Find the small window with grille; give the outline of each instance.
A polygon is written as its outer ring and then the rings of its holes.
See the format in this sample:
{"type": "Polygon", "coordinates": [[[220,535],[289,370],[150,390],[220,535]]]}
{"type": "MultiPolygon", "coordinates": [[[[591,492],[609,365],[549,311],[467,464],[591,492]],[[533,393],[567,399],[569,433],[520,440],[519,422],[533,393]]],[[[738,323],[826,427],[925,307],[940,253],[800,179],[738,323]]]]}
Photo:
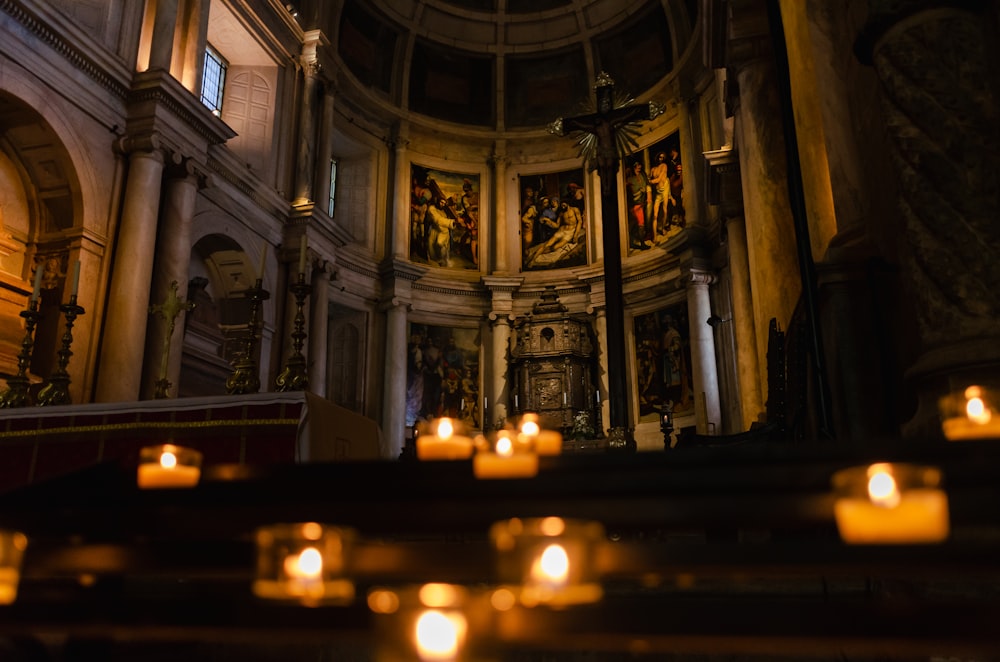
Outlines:
{"type": "Polygon", "coordinates": [[[202,83],[201,102],[211,110],[214,115],[221,116],[226,74],[228,67],[228,63],[217,50],[208,45],[206,49],[204,70],[202,83]]]}
{"type": "Polygon", "coordinates": [[[331,218],[334,216],[335,202],[337,171],[338,163],[336,159],[331,159],[330,168],[329,189],[328,210],[328,214],[331,218]]]}

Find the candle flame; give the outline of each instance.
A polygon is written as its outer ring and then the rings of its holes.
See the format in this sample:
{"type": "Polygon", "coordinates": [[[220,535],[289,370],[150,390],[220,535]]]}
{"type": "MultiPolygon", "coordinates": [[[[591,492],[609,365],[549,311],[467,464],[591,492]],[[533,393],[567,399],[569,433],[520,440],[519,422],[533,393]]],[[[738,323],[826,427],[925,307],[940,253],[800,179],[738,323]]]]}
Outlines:
{"type": "Polygon", "coordinates": [[[534,436],[539,434],[540,430],[538,423],[532,420],[522,422],[521,433],[528,436],[534,436]]]}
{"type": "Polygon", "coordinates": [[[966,413],[969,420],[974,423],[981,424],[986,424],[992,419],[992,413],[986,405],[982,398],[976,395],[967,399],[966,408],[966,413]]]}
{"type": "Polygon", "coordinates": [[[440,439],[445,440],[450,439],[454,433],[454,427],[450,418],[445,417],[438,422],[437,435],[440,439]]]}
{"type": "Polygon", "coordinates": [[[415,640],[421,659],[426,660],[451,660],[456,656],[463,639],[466,625],[464,617],[459,614],[446,614],[437,610],[427,610],[417,620],[415,628],[415,640]]]}
{"type": "Polygon", "coordinates": [[[174,469],[177,465],[177,458],[175,454],[171,452],[167,451],[161,454],[160,459],[160,465],[165,469],[174,469]]]}
{"type": "Polygon", "coordinates": [[[891,474],[883,469],[878,469],[873,472],[869,478],[867,487],[870,499],[873,504],[882,507],[889,508],[893,508],[899,504],[900,500],[900,494],[895,480],[891,474]]]}
{"type": "Polygon", "coordinates": [[[323,560],[322,555],[319,550],[314,547],[308,547],[300,552],[298,555],[291,555],[286,558],[285,563],[285,572],[288,576],[293,577],[307,579],[315,579],[322,573],[323,567],[323,560]]]}
{"type": "Polygon", "coordinates": [[[513,454],[513,446],[511,441],[508,437],[502,436],[496,441],[496,454],[507,458],[513,454]]]}
{"type": "Polygon", "coordinates": [[[562,545],[554,543],[548,545],[532,566],[531,571],[532,578],[537,581],[552,583],[564,583],[569,573],[569,558],[565,549],[562,545]]]}

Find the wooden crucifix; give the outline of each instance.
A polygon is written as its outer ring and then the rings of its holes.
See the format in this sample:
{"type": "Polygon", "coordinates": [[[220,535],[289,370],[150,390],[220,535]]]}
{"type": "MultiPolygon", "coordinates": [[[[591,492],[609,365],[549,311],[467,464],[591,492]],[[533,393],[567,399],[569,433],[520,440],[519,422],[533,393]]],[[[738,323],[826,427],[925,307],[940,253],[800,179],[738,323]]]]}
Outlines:
{"type": "Polygon", "coordinates": [[[602,71],[595,81],[596,112],[569,118],[559,118],[549,125],[549,132],[559,136],[581,134],[581,151],[590,168],[597,170],[601,181],[602,235],[604,247],[604,275],[606,300],[609,420],[608,448],[615,450],[636,450],[636,443],[627,422],[628,415],[625,356],[625,338],[617,176],[621,157],[637,146],[632,137],[635,123],[655,118],[663,112],[663,106],[654,102],[632,105],[628,99],[616,98],[613,79],[602,71]]]}

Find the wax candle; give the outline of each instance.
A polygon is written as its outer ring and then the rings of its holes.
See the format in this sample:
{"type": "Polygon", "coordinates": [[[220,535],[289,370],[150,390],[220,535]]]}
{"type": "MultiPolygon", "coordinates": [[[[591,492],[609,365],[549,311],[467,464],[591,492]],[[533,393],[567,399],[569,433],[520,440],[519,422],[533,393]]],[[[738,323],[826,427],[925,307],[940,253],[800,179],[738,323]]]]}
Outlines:
{"type": "Polygon", "coordinates": [[[78,294],[80,276],[81,264],[79,260],[76,260],[74,267],[74,271],[72,283],[71,294],[75,298],[78,294]]]}
{"type": "Polygon", "coordinates": [[[137,474],[138,487],[145,489],[178,488],[192,487],[198,484],[200,477],[200,469],[202,454],[198,451],[169,444],[142,448],[137,474]]]}
{"type": "Polygon", "coordinates": [[[27,538],[22,532],[7,530],[0,530],[0,605],[12,604],[16,599],[24,550],[27,546],[27,538]]]}
{"type": "Polygon", "coordinates": [[[300,523],[277,524],[260,527],[256,533],[257,555],[257,567],[253,590],[258,597],[276,600],[292,600],[308,606],[350,603],[354,597],[354,583],[343,573],[357,534],[353,529],[310,522],[300,523]]]}
{"type": "Polygon", "coordinates": [[[949,516],[947,495],[940,487],[940,472],[934,468],[900,464],[878,463],[870,466],[847,469],[834,474],[834,483],[838,493],[834,506],[834,515],[842,539],[849,544],[894,544],[933,543],[945,541],[949,534],[949,516]]]}
{"type": "Polygon", "coordinates": [[[304,275],[306,267],[307,241],[306,234],[302,234],[300,241],[300,247],[298,271],[299,274],[304,275]]]}
{"type": "Polygon", "coordinates": [[[554,430],[540,430],[533,440],[533,445],[535,452],[539,455],[551,456],[561,454],[563,447],[563,438],[562,434],[554,430]]]}
{"type": "Polygon", "coordinates": [[[425,460],[446,460],[467,459],[472,456],[473,442],[471,438],[456,433],[455,422],[451,419],[446,417],[438,420],[432,426],[434,434],[421,434],[416,441],[416,446],[418,459],[425,460]]]}
{"type": "Polygon", "coordinates": [[[37,301],[40,295],[41,283],[44,269],[43,264],[39,263],[36,268],[33,285],[33,292],[31,296],[31,301],[37,301]]]}
{"type": "Polygon", "coordinates": [[[502,430],[496,441],[494,452],[477,452],[473,458],[474,475],[478,478],[485,479],[526,478],[537,475],[538,469],[538,455],[530,450],[515,452],[514,441],[502,430]]]}
{"type": "Polygon", "coordinates": [[[1000,439],[1000,413],[997,408],[1000,403],[1000,392],[975,385],[967,387],[964,391],[943,397],[939,404],[942,417],[942,430],[946,438],[951,441],[985,439],[1000,439]]]}

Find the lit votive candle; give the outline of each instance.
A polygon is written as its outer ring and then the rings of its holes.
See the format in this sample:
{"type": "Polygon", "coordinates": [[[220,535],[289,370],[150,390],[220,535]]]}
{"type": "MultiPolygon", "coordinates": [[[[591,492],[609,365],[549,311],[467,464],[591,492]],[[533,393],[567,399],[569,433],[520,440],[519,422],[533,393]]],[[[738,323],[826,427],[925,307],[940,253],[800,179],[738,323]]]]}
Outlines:
{"type": "Polygon", "coordinates": [[[448,460],[467,459],[472,456],[474,444],[471,438],[457,433],[455,427],[456,423],[453,419],[445,417],[437,420],[433,425],[433,434],[420,434],[416,441],[417,457],[421,460],[448,460]]]}
{"type": "Polygon", "coordinates": [[[22,561],[24,552],[27,546],[27,538],[23,533],[9,530],[0,530],[0,605],[12,604],[17,596],[22,561]]]}
{"type": "Polygon", "coordinates": [[[477,452],[473,458],[474,475],[481,479],[528,478],[537,475],[538,469],[538,455],[534,452],[526,449],[515,453],[514,442],[509,432],[500,430],[495,446],[495,452],[477,452]]]}
{"type": "Polygon", "coordinates": [[[961,392],[948,395],[940,400],[939,406],[942,417],[942,431],[949,441],[1000,438],[1000,413],[998,409],[1000,394],[993,390],[974,385],[968,387],[961,392]]]}
{"type": "Polygon", "coordinates": [[[200,479],[202,455],[199,451],[169,444],[141,448],[137,476],[137,483],[140,488],[147,489],[174,488],[186,488],[196,486],[200,479]]]}
{"type": "Polygon", "coordinates": [[[596,548],[606,538],[603,526],[597,522],[567,520],[557,517],[531,519],[513,519],[495,523],[490,531],[490,538],[497,553],[499,577],[518,598],[522,605],[530,607],[542,604],[557,608],[577,604],[595,602],[601,599],[603,591],[595,564],[596,548]]]}
{"type": "Polygon", "coordinates": [[[562,451],[563,437],[558,431],[542,429],[540,425],[538,414],[528,413],[521,418],[517,437],[518,445],[532,450],[539,455],[559,455],[562,451]]]}
{"type": "Polygon", "coordinates": [[[308,606],[349,603],[354,598],[354,584],[345,574],[345,568],[356,534],[352,529],[309,522],[271,525],[259,528],[256,534],[258,561],[253,590],[258,597],[275,600],[293,600],[308,606]]]}
{"type": "Polygon", "coordinates": [[[937,468],[902,464],[879,463],[864,467],[856,467],[837,472],[832,479],[837,494],[834,509],[835,518],[842,539],[849,544],[910,544],[943,542],[949,536],[949,516],[947,494],[940,488],[941,474],[937,468]]]}

